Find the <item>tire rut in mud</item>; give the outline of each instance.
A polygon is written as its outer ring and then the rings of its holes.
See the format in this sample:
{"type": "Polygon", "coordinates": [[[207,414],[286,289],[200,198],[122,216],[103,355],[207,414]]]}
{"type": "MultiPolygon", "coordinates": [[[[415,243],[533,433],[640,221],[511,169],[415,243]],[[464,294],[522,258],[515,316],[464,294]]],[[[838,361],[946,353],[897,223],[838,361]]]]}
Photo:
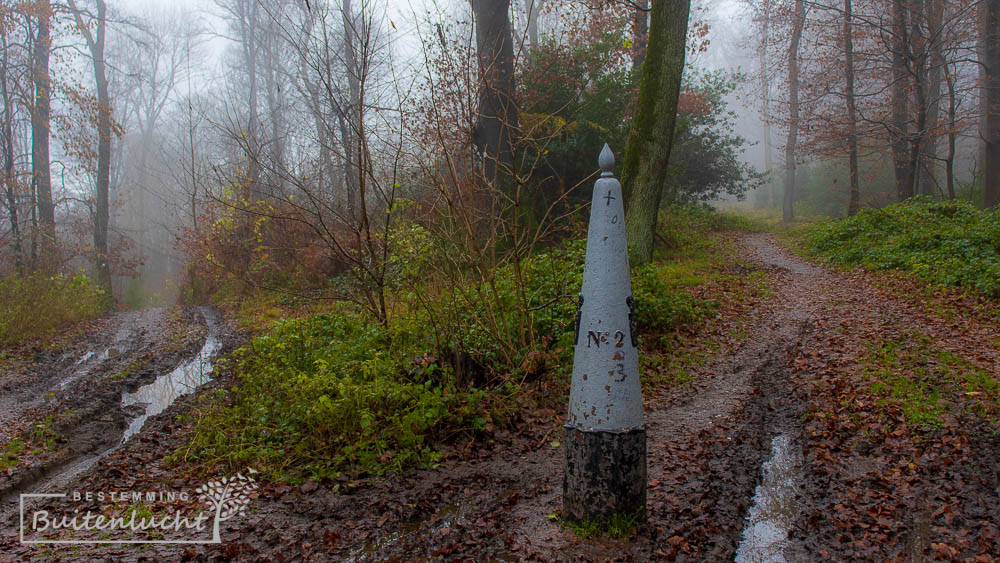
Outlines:
{"type": "Polygon", "coordinates": [[[218,324],[217,313],[207,308],[186,309],[172,318],[164,308],[114,314],[100,333],[84,335],[65,352],[57,356],[43,353],[36,356],[29,373],[6,374],[5,389],[14,388],[6,401],[21,405],[7,417],[18,416],[33,420],[32,425],[16,437],[28,441],[40,421],[49,420],[47,428],[55,438],[51,449],[30,460],[30,464],[19,464],[6,474],[0,474],[0,521],[7,520],[15,510],[18,494],[62,487],[120,445],[130,421],[142,412],[141,406],[122,407],[122,396],[172,370],[184,360],[195,354],[209,331],[218,324]]]}

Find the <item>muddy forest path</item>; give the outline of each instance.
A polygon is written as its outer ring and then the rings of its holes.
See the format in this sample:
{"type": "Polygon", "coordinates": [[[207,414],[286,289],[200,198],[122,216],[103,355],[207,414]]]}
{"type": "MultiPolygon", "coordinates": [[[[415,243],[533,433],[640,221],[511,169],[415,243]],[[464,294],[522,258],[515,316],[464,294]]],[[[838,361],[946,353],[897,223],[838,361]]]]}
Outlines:
{"type": "Polygon", "coordinates": [[[207,307],[183,309],[156,308],[116,313],[95,321],[77,334],[66,335],[55,347],[30,351],[27,358],[5,364],[0,369],[0,441],[7,456],[0,472],[0,519],[5,534],[16,531],[19,494],[61,491],[76,484],[76,477],[139,435],[148,418],[164,410],[176,397],[193,391],[192,387],[210,379],[210,362],[225,340],[233,340],[217,312],[207,307]]]}
{"type": "MultiPolygon", "coordinates": [[[[925,342],[924,369],[953,358],[951,371],[978,370],[997,380],[1000,369],[997,325],[969,317],[941,319],[915,301],[890,295],[864,273],[834,273],[797,257],[767,233],[727,233],[737,247],[738,273],[765,270],[772,291],[739,320],[740,334],[714,359],[691,369],[692,383],[671,387],[644,386],[648,447],[648,521],[628,540],[584,539],[558,523],[562,487],[561,412],[532,412],[516,433],[497,432],[495,445],[474,449],[470,458],[398,477],[349,482],[264,485],[248,516],[225,522],[221,546],[152,545],[140,553],[125,546],[99,547],[86,552],[43,551],[70,559],[123,558],[302,561],[465,560],[485,561],[672,560],[703,561],[930,560],[934,558],[989,561],[1000,551],[998,475],[995,462],[1000,451],[995,427],[964,419],[967,403],[983,395],[961,389],[936,398],[940,422],[918,430],[907,422],[899,397],[871,386],[871,356],[886,342],[925,342]]],[[[162,421],[76,479],[76,487],[191,488],[199,485],[163,466],[162,457],[179,447],[178,431],[162,421]]],[[[23,557],[43,553],[0,536],[0,551],[23,557]]],[[[890,378],[905,358],[886,368],[890,378]]]]}

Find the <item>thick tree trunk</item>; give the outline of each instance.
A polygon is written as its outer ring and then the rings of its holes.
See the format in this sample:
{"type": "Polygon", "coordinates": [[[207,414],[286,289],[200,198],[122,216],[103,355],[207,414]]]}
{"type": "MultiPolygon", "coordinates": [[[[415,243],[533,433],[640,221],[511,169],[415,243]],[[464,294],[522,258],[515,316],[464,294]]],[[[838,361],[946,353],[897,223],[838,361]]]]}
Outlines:
{"type": "Polygon", "coordinates": [[[912,182],[907,182],[907,140],[908,134],[907,107],[909,76],[906,66],[907,33],[906,10],[902,0],[893,0],[893,39],[891,43],[893,79],[891,100],[892,116],[891,147],[897,193],[897,200],[902,201],[912,196],[912,182]]]}
{"type": "Polygon", "coordinates": [[[858,147],[854,70],[853,27],[852,20],[853,16],[851,0],[844,0],[844,33],[846,101],[848,136],[850,188],[848,207],[848,215],[855,215],[859,209],[860,201],[860,195],[858,171],[858,147]]]}
{"type": "Polygon", "coordinates": [[[482,154],[484,175],[488,182],[495,181],[500,166],[510,166],[513,161],[512,149],[514,133],[518,125],[518,113],[514,95],[513,44],[509,14],[510,0],[472,0],[476,29],[476,44],[480,77],[477,118],[472,133],[473,142],[482,154]]]}
{"type": "Polygon", "coordinates": [[[78,9],[74,0],[69,0],[69,4],[74,14],[78,27],[85,38],[91,54],[99,106],[97,129],[98,137],[98,156],[94,211],[94,231],[95,265],[98,286],[104,290],[108,305],[113,301],[109,255],[108,235],[109,225],[109,195],[111,156],[112,112],[105,58],[106,5],[105,0],[97,0],[96,29],[94,35],[82,19],[82,12],[78,9]]]}
{"type": "Polygon", "coordinates": [[[984,85],[986,90],[987,104],[986,131],[984,204],[988,209],[1000,203],[1000,0],[986,0],[987,8],[985,55],[986,81],[984,85]]]}
{"type": "Polygon", "coordinates": [[[39,4],[39,13],[37,23],[37,33],[34,40],[32,62],[32,79],[34,90],[34,102],[31,114],[32,146],[32,181],[37,200],[37,214],[41,233],[43,262],[48,266],[56,260],[51,254],[55,252],[55,219],[51,185],[49,150],[50,92],[49,57],[51,48],[50,27],[51,8],[47,0],[41,0],[39,4]]]}
{"type": "Polygon", "coordinates": [[[626,219],[626,231],[633,265],[651,262],[658,214],[662,194],[668,179],[668,163],[675,131],[677,106],[684,67],[687,29],[690,0],[657,0],[651,6],[649,37],[642,73],[637,107],[631,125],[624,157],[622,179],[626,219]]]}
{"type": "Polygon", "coordinates": [[[783,203],[783,221],[788,222],[794,218],[794,202],[796,167],[797,137],[799,125],[799,102],[798,98],[799,84],[799,61],[798,52],[802,33],[805,21],[805,8],[802,0],[796,0],[793,27],[789,45],[788,58],[789,121],[789,127],[785,150],[785,179],[783,203]]]}

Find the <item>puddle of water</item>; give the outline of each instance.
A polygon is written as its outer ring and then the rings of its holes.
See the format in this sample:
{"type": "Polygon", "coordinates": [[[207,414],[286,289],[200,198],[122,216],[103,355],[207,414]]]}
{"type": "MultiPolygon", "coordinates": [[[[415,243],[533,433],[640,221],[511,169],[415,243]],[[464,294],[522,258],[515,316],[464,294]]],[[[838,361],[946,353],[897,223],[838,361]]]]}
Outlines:
{"type": "Polygon", "coordinates": [[[222,345],[221,341],[209,335],[198,355],[182,364],[170,373],[159,377],[154,381],[137,389],[134,393],[122,392],[122,406],[145,405],[145,412],[133,420],[125,431],[122,440],[123,444],[140,431],[148,417],[161,413],[178,398],[192,392],[202,385],[212,380],[213,367],[211,361],[222,345]]]}
{"type": "Polygon", "coordinates": [[[83,355],[80,359],[76,361],[75,365],[79,365],[85,362],[91,358],[95,355],[95,351],[89,351],[83,355]]]}
{"type": "Polygon", "coordinates": [[[793,446],[789,437],[783,433],[772,438],[772,457],[762,465],[763,481],[756,488],[752,506],[749,511],[742,538],[735,557],[735,563],[766,562],[782,563],[786,561],[784,550],[787,544],[789,531],[799,510],[795,502],[796,484],[793,478],[800,463],[800,454],[793,446]]]}

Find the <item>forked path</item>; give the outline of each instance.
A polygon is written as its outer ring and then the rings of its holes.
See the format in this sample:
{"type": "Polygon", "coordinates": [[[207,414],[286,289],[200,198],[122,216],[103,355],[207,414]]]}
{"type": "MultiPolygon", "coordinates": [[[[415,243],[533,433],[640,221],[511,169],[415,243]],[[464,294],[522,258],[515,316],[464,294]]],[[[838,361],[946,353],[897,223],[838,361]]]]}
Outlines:
{"type": "MultiPolygon", "coordinates": [[[[882,469],[924,463],[915,457],[893,458],[875,448],[826,452],[816,438],[814,382],[830,382],[834,393],[860,371],[856,360],[865,348],[864,338],[876,340],[896,326],[907,326],[933,337],[957,356],[990,336],[989,330],[960,321],[949,324],[930,318],[913,305],[885,296],[862,277],[830,272],[792,255],[766,233],[730,233],[738,249],[737,273],[766,269],[772,292],[740,321],[741,336],[713,361],[692,371],[693,383],[677,388],[645,386],[649,468],[648,521],[629,542],[580,537],[559,525],[563,458],[559,443],[563,413],[533,411],[517,436],[497,436],[497,445],[477,451],[472,461],[446,460],[440,468],[366,482],[263,487],[249,515],[226,522],[221,546],[150,546],[142,555],[157,558],[197,558],[354,561],[411,560],[541,561],[580,560],[802,561],[861,558],[918,560],[940,546],[950,530],[968,526],[977,534],[963,553],[995,548],[998,534],[986,515],[1000,513],[995,474],[971,464],[942,477],[961,478],[972,492],[953,498],[964,505],[933,512],[927,507],[944,492],[927,479],[913,483],[923,501],[910,501],[878,479],[882,469]],[[863,337],[849,338],[854,320],[877,328],[863,337]],[[864,530],[852,524],[867,518],[862,512],[874,515],[864,530]],[[881,525],[884,535],[862,534],[881,525]],[[843,491],[826,488],[829,483],[843,483],[843,491]]],[[[177,449],[181,438],[164,417],[149,430],[157,439],[134,441],[79,478],[81,487],[118,485],[122,475],[129,474],[129,487],[195,487],[161,464],[163,455],[177,449]]],[[[995,375],[1000,369],[995,347],[977,348],[975,363],[995,375]]],[[[98,548],[85,552],[61,552],[62,557],[84,559],[125,553],[119,548],[98,548]]],[[[18,555],[31,555],[31,549],[7,543],[0,546],[18,555]]]]}
{"type": "MultiPolygon", "coordinates": [[[[562,481],[562,451],[558,443],[563,415],[556,412],[536,422],[536,429],[485,452],[476,461],[452,464],[400,478],[381,480],[337,493],[328,486],[281,487],[264,492],[252,514],[226,530],[226,555],[251,558],[296,553],[307,559],[336,559],[354,561],[408,560],[457,558],[483,561],[656,559],[733,560],[764,462],[771,454],[771,439],[780,433],[797,441],[796,419],[799,409],[789,389],[785,371],[787,354],[821,302],[832,275],[781,250],[768,234],[732,234],[741,252],[739,271],[768,270],[774,286],[773,296],[754,308],[743,324],[747,333],[730,352],[696,371],[692,385],[679,388],[645,388],[649,471],[648,522],[630,542],[582,538],[560,526],[554,517],[560,509],[562,481]]],[[[772,554],[787,547],[780,542],[762,545],[772,554]]],[[[764,551],[757,549],[750,558],[762,558],[764,551]]]]}

